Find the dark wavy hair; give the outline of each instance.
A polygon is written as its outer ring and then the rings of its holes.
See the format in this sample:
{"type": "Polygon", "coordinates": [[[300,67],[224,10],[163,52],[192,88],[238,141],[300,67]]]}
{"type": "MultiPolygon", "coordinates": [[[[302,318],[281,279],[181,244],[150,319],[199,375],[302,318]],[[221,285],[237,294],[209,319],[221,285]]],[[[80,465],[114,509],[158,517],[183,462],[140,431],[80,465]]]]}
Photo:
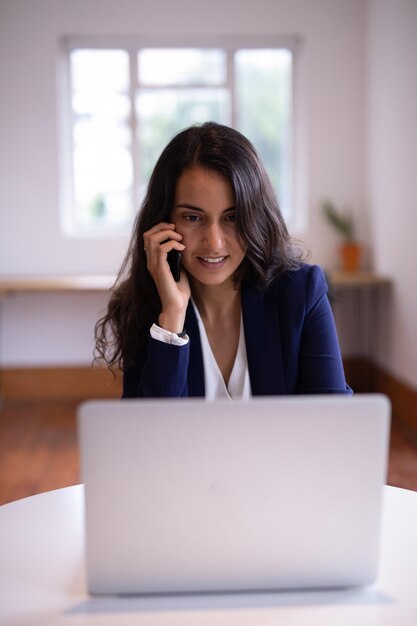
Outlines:
{"type": "Polygon", "coordinates": [[[208,122],[182,131],[173,138],[160,155],[150,179],[145,199],[135,221],[131,241],[110,297],[107,312],[95,325],[95,360],[103,360],[113,372],[115,368],[126,369],[145,356],[150,326],[157,320],[161,309],[161,304],[155,284],[148,270],[143,245],[143,233],[161,221],[170,221],[177,181],[184,170],[196,165],[220,173],[230,184],[234,192],[236,211],[235,225],[237,237],[246,255],[235,277],[236,285],[243,281],[249,281],[264,291],[281,272],[299,267],[302,255],[290,238],[273,189],[264,167],[253,146],[247,138],[234,129],[212,122],[208,122]]]}

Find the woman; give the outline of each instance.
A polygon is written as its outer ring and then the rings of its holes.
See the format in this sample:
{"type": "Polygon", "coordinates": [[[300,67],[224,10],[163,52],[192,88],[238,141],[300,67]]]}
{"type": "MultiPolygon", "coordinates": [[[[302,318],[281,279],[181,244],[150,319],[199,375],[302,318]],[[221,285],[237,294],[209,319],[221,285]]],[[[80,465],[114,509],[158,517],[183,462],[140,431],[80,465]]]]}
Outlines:
{"type": "Polygon", "coordinates": [[[136,220],[133,236],[106,314],[96,325],[96,345],[98,354],[113,368],[116,364],[123,369],[123,397],[159,397],[192,396],[246,398],[251,396],[308,393],[352,393],[346,384],[334,322],[326,293],[327,287],[321,268],[304,264],[290,239],[269,179],[252,144],[241,134],[230,128],[210,122],[181,131],[164,149],[155,167],[142,208],[136,220]],[[181,253],[180,281],[175,281],[166,257],[172,250],[181,253]]]}

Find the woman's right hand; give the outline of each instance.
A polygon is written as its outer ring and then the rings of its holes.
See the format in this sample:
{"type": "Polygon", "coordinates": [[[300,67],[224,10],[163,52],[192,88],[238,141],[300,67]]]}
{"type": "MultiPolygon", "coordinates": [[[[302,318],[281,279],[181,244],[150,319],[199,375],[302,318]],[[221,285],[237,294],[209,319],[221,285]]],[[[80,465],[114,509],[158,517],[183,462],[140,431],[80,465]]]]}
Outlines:
{"type": "Polygon", "coordinates": [[[187,274],[182,269],[179,283],[174,281],[167,259],[167,254],[172,250],[183,251],[186,247],[181,243],[182,235],[175,230],[175,224],[161,222],[144,233],[144,248],[147,260],[147,267],[156,285],[161,300],[162,308],[158,323],[162,328],[175,333],[183,332],[186,311],[191,293],[187,274]]]}

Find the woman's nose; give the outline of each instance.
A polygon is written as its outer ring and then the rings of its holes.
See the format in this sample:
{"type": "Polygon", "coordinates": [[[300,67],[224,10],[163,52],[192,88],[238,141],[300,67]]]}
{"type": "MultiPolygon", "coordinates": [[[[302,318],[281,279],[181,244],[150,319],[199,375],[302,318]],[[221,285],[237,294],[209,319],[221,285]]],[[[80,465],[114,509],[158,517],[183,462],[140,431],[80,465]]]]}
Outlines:
{"type": "Polygon", "coordinates": [[[211,223],[213,224],[208,225],[204,234],[204,242],[207,248],[213,251],[218,251],[222,248],[224,240],[222,229],[220,225],[216,223],[211,223]]]}

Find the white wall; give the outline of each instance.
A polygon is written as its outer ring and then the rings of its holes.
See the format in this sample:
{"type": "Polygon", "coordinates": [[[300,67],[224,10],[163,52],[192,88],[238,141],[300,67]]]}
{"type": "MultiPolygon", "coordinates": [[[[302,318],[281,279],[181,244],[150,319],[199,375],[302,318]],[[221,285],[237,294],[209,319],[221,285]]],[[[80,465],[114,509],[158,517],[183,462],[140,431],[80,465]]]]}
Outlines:
{"type": "MultiPolygon", "coordinates": [[[[65,239],[59,231],[59,143],[57,99],[58,41],[64,35],[145,33],[150,34],[191,33],[297,34],[303,37],[304,91],[303,103],[307,133],[305,139],[307,174],[307,229],[301,236],[312,250],[314,260],[326,265],[334,265],[337,240],[324,223],[320,211],[320,201],[327,196],[339,204],[351,204],[357,210],[362,238],[368,240],[367,213],[365,132],[366,4],[360,0],[235,0],[200,3],[189,0],[157,0],[153,2],[129,0],[0,0],[0,86],[2,93],[0,101],[0,273],[17,275],[32,273],[112,273],[116,271],[127,243],[126,239],[86,241],[65,239]]],[[[97,300],[85,294],[76,297],[56,296],[52,305],[51,297],[33,296],[9,299],[3,303],[2,335],[0,361],[6,365],[86,362],[86,335],[98,313],[97,300]],[[59,328],[65,337],[68,320],[81,331],[71,336],[71,342],[56,341],[59,328]],[[34,333],[25,333],[25,342],[21,342],[22,328],[34,328],[34,333]],[[22,299],[27,303],[22,314],[22,299]]]]}
{"type": "Polygon", "coordinates": [[[387,342],[381,346],[380,363],[402,380],[417,389],[417,180],[417,2],[413,0],[371,0],[369,4],[369,87],[368,110],[369,138],[368,164],[369,170],[369,200],[371,209],[372,235],[375,268],[382,273],[390,275],[395,282],[389,311],[390,329],[387,342]]]}
{"type": "Polygon", "coordinates": [[[81,364],[90,364],[93,358],[94,326],[98,318],[105,313],[107,297],[104,293],[75,293],[70,296],[64,293],[46,293],[38,296],[22,293],[7,296],[2,302],[2,335],[0,349],[6,364],[10,366],[39,366],[81,364]]]}

